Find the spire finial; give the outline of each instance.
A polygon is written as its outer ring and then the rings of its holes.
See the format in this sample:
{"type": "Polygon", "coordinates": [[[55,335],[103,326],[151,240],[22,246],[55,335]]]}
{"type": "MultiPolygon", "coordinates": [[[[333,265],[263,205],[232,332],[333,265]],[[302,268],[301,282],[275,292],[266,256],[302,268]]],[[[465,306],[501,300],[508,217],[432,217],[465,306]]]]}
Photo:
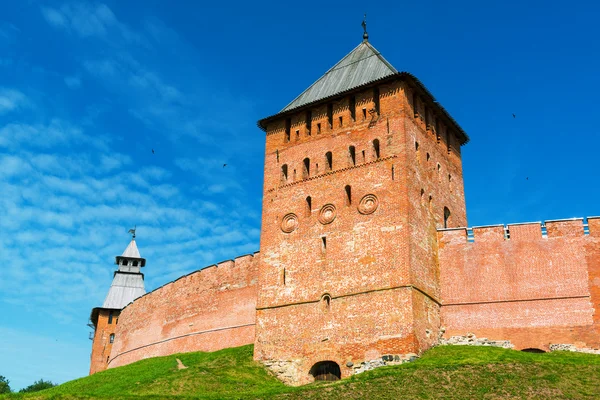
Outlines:
{"type": "Polygon", "coordinates": [[[132,239],[134,240],[136,236],[136,226],[133,226],[135,227],[131,229],[127,232],[131,234],[132,234],[132,239]]]}
{"type": "Polygon", "coordinates": [[[367,15],[365,12],[363,20],[361,24],[363,28],[364,31],[363,36],[363,41],[368,41],[367,24],[367,15]]]}

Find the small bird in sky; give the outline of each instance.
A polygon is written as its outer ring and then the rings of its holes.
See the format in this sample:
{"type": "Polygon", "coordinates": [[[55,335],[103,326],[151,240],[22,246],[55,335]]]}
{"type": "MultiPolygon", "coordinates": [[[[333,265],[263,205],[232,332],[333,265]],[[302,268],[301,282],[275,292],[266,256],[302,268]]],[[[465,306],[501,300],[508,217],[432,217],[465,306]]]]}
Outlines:
{"type": "Polygon", "coordinates": [[[514,113],[512,114],[513,118],[516,118],[516,115],[514,113]]]}
{"type": "Polygon", "coordinates": [[[152,154],[155,154],[155,150],[153,148],[152,150],[152,154]]]}
{"type": "Polygon", "coordinates": [[[528,177],[526,177],[526,180],[528,180],[528,177]]]}
{"type": "Polygon", "coordinates": [[[223,164],[223,168],[225,168],[227,165],[228,164],[223,164]]]}

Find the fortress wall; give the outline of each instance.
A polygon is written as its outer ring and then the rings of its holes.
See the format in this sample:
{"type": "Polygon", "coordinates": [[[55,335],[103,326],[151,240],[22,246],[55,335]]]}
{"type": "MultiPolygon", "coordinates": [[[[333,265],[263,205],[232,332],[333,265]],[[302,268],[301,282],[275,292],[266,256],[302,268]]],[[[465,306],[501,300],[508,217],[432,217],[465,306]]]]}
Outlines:
{"type": "Polygon", "coordinates": [[[473,228],[473,240],[469,241],[466,228],[438,232],[442,301],[442,326],[447,327],[445,336],[462,335],[470,332],[493,339],[509,339],[517,348],[534,347],[545,349],[552,343],[577,343],[581,346],[600,346],[598,316],[600,296],[600,221],[590,218],[590,235],[585,234],[582,219],[545,222],[545,235],[539,223],[508,225],[508,231],[505,235],[504,226],[494,226],[473,228]]]}
{"type": "Polygon", "coordinates": [[[122,310],[118,323],[115,340],[110,357],[109,368],[125,365],[146,358],[193,351],[214,351],[229,347],[234,347],[253,343],[255,334],[255,311],[257,295],[257,264],[258,254],[244,256],[203,269],[182,277],[155,290],[139,298],[122,310]]]}

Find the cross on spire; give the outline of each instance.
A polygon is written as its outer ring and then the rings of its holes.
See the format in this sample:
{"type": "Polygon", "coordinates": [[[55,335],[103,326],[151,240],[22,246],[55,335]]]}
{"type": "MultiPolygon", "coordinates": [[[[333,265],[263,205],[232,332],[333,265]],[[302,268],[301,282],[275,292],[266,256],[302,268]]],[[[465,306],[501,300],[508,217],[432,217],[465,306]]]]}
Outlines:
{"type": "Polygon", "coordinates": [[[365,12],[363,20],[361,24],[363,28],[364,31],[363,36],[363,41],[368,41],[367,24],[367,16],[365,12]]]}

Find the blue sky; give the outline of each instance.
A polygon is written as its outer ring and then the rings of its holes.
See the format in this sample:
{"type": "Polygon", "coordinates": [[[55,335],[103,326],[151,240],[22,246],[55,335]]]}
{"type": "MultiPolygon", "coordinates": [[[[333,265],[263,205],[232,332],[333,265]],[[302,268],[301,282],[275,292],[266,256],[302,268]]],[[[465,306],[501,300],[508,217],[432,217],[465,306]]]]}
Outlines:
{"type": "Polygon", "coordinates": [[[600,83],[599,4],[592,2],[567,5],[563,2],[383,2],[370,3],[346,1],[338,5],[307,1],[301,3],[199,2],[146,0],[94,2],[1,2],[0,7],[0,290],[0,371],[16,390],[42,378],[61,383],[88,374],[90,345],[86,324],[91,309],[102,304],[112,278],[114,256],[120,255],[130,241],[127,230],[137,224],[139,250],[146,259],[146,284],[148,291],[195,269],[259,250],[264,133],[255,126],[258,119],[276,113],[360,42],[362,14],[367,10],[371,43],[398,69],[415,73],[471,137],[471,142],[462,149],[469,225],[478,225],[600,215],[600,191],[596,151],[600,146],[597,112],[600,83]]]}

